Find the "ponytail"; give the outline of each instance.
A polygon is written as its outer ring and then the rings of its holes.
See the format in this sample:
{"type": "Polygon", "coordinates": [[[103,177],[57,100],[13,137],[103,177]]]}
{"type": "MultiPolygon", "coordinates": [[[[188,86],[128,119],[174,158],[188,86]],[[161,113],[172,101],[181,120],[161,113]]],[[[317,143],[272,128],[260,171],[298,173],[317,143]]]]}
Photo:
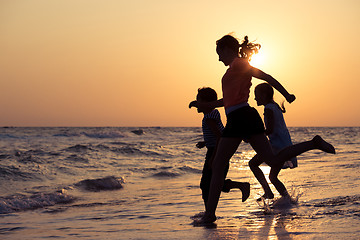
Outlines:
{"type": "Polygon", "coordinates": [[[241,57],[247,59],[249,62],[251,59],[252,55],[258,53],[258,52],[262,45],[251,42],[249,42],[248,37],[249,36],[245,36],[243,41],[241,45],[240,46],[240,55],[241,57]]]}
{"type": "Polygon", "coordinates": [[[216,41],[216,44],[218,49],[223,49],[226,47],[234,51],[234,52],[238,52],[242,58],[247,59],[245,60],[250,61],[252,55],[258,53],[258,52],[262,45],[251,42],[249,42],[248,37],[249,36],[245,36],[243,41],[240,45],[238,39],[229,34],[224,36],[220,39],[216,41]]]}

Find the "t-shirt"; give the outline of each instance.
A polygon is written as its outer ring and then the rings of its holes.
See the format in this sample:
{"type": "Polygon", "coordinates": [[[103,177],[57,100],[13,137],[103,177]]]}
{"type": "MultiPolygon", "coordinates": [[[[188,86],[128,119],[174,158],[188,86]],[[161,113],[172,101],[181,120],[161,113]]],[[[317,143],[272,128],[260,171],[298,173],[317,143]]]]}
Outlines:
{"type": "Polygon", "coordinates": [[[217,138],[212,131],[211,128],[207,125],[206,120],[207,119],[211,119],[215,120],[218,127],[221,132],[223,131],[224,127],[222,123],[219,111],[216,109],[215,108],[212,112],[205,114],[204,113],[204,117],[202,121],[202,125],[203,135],[206,147],[214,147],[216,146],[217,138]]]}
{"type": "Polygon", "coordinates": [[[247,103],[249,97],[252,77],[251,71],[251,67],[249,63],[246,59],[242,58],[235,58],[227,70],[222,79],[222,83],[223,99],[225,109],[229,107],[243,103],[247,103]]]}

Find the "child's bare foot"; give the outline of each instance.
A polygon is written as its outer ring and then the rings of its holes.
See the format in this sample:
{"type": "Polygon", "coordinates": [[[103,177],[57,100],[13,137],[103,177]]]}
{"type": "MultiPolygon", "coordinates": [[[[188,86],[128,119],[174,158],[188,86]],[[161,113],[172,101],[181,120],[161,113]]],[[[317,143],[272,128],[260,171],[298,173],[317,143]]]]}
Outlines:
{"type": "Polygon", "coordinates": [[[193,225],[196,226],[205,226],[213,224],[216,220],[216,216],[215,215],[211,216],[209,214],[205,213],[205,214],[201,219],[197,219],[193,221],[193,225]]]}
{"type": "Polygon", "coordinates": [[[273,199],[274,198],[274,194],[272,193],[268,194],[265,194],[256,200],[258,201],[262,201],[262,199],[273,199]]]}
{"type": "Polygon", "coordinates": [[[241,185],[240,189],[242,192],[242,202],[245,202],[248,198],[250,194],[250,184],[246,182],[247,183],[241,183],[241,185]]]}
{"type": "Polygon", "coordinates": [[[314,142],[316,148],[321,150],[325,152],[335,154],[335,148],[329,143],[324,140],[318,135],[316,135],[313,139],[312,141],[314,142]]]}
{"type": "Polygon", "coordinates": [[[194,219],[202,218],[205,214],[205,212],[200,212],[196,214],[193,216],[189,218],[194,219]]]}

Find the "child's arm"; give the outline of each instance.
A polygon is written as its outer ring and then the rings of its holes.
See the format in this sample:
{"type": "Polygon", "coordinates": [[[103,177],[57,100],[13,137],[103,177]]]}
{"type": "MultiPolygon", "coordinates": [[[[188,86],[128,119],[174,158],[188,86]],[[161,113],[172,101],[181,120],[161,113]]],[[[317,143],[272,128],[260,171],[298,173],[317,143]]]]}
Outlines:
{"type": "Polygon", "coordinates": [[[269,109],[265,109],[264,112],[264,120],[266,129],[265,132],[266,135],[270,135],[273,132],[274,128],[274,120],[273,111],[269,109]]]}
{"type": "Polygon", "coordinates": [[[265,81],[267,82],[283,95],[289,103],[293,102],[295,100],[295,96],[293,94],[289,94],[285,88],[274,78],[270,75],[254,67],[252,69],[252,76],[265,81]]]}

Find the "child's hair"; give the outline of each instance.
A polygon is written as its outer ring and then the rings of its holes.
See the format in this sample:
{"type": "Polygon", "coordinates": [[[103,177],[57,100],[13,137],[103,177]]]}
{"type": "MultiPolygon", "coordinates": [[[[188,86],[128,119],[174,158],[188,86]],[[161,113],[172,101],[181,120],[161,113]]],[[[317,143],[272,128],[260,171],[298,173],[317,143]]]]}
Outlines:
{"type": "Polygon", "coordinates": [[[251,42],[249,42],[248,37],[249,36],[245,36],[243,41],[242,44],[239,44],[239,41],[234,37],[229,34],[224,36],[220,39],[216,41],[217,48],[222,49],[226,48],[225,47],[229,48],[234,51],[239,52],[240,56],[245,59],[249,61],[251,60],[251,56],[254,54],[258,53],[258,52],[262,45],[251,42]]]}
{"type": "Polygon", "coordinates": [[[217,94],[215,90],[209,87],[198,88],[198,97],[199,97],[203,100],[207,102],[216,101],[217,99],[217,94]]]}
{"type": "Polygon", "coordinates": [[[267,101],[267,102],[271,102],[277,105],[282,112],[285,113],[286,111],[284,105],[284,100],[281,104],[281,107],[275,102],[273,98],[274,92],[273,88],[270,84],[266,83],[261,83],[254,88],[263,95],[267,101]]]}

